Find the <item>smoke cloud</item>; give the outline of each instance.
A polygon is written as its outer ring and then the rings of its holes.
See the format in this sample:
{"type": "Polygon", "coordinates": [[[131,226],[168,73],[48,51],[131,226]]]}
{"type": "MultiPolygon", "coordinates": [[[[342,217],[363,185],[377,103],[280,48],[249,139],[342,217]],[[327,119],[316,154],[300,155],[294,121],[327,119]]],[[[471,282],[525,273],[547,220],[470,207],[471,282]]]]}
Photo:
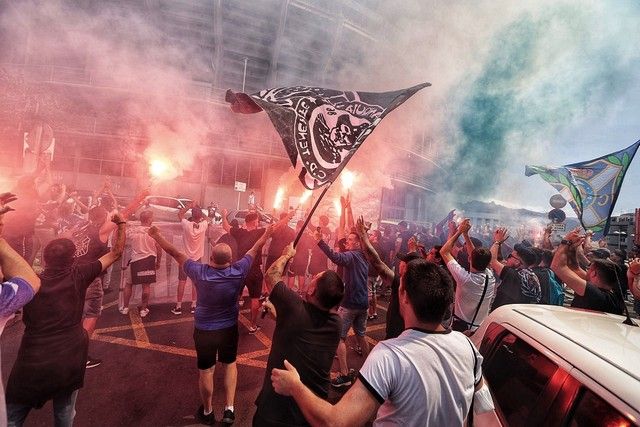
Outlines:
{"type": "MultiPolygon", "coordinates": [[[[399,146],[431,158],[436,163],[424,162],[424,168],[413,172],[425,176],[433,193],[433,216],[441,215],[460,202],[472,198],[501,200],[521,206],[546,204],[544,200],[532,200],[523,195],[544,184],[522,176],[525,163],[557,163],[548,154],[568,142],[557,139],[567,128],[590,124],[621,108],[620,99],[638,84],[640,28],[637,24],[640,6],[632,2],[560,1],[512,2],[507,0],[470,2],[406,1],[380,2],[366,29],[377,39],[357,38],[357,49],[340,39],[331,44],[333,27],[310,21],[301,35],[285,34],[282,50],[307,47],[332,52],[334,59],[301,82],[278,76],[277,84],[305,84],[351,90],[382,91],[400,89],[428,80],[433,86],[418,93],[384,120],[360,149],[348,167],[360,175],[354,203],[369,201],[383,187],[392,187],[388,172],[392,167],[402,169],[407,155],[399,146]]],[[[166,28],[160,11],[143,3],[117,2],[66,2],[54,1],[6,2],[1,18],[3,56],[18,64],[26,53],[45,64],[54,57],[60,66],[83,64],[86,75],[69,77],[73,82],[84,79],[88,85],[97,86],[105,95],[100,101],[85,97],[82,101],[81,113],[120,128],[127,140],[125,156],[145,164],[155,155],[172,159],[178,175],[203,154],[201,145],[217,145],[212,133],[241,129],[241,138],[263,140],[274,132],[264,114],[243,118],[214,112],[206,102],[191,99],[196,92],[209,93],[216,75],[212,34],[213,1],[190,4],[190,15],[178,17],[191,23],[185,28],[166,28]],[[137,138],[147,138],[152,142],[143,154],[137,147],[137,138]]],[[[348,21],[350,3],[327,2],[327,15],[348,21]]],[[[281,68],[302,66],[281,52],[281,68]]],[[[257,73],[258,64],[248,63],[248,74],[257,73]]],[[[617,149],[633,141],[612,141],[617,149]]],[[[583,160],[578,157],[559,163],[583,160]]],[[[367,213],[376,216],[374,206],[367,213]]]]}

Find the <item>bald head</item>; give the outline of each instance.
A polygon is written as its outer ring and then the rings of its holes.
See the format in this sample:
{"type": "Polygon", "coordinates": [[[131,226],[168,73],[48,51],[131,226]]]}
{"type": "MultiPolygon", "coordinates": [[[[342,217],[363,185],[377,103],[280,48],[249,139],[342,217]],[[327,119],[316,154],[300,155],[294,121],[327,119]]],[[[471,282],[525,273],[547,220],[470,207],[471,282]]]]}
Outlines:
{"type": "Polygon", "coordinates": [[[211,257],[212,266],[217,267],[227,266],[231,263],[232,257],[232,252],[231,248],[228,244],[224,243],[218,243],[212,248],[211,257]]]}

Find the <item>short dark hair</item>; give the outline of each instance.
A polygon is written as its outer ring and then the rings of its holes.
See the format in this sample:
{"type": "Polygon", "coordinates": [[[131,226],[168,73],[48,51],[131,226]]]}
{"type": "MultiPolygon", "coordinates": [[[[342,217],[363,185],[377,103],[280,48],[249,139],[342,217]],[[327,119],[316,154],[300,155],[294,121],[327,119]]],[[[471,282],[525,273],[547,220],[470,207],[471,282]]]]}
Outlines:
{"type": "Polygon", "coordinates": [[[249,212],[245,217],[245,223],[250,222],[252,222],[258,219],[258,217],[257,213],[253,212],[249,212]]]}
{"type": "Polygon", "coordinates": [[[320,305],[325,309],[329,310],[340,304],[344,295],[344,283],[338,274],[331,270],[326,270],[321,274],[316,283],[316,297],[320,305]]]}
{"type": "Polygon", "coordinates": [[[484,247],[477,247],[473,249],[471,256],[471,264],[473,268],[479,271],[485,270],[488,266],[492,258],[490,250],[484,247]]]}
{"type": "Polygon", "coordinates": [[[106,219],[108,212],[104,207],[100,206],[96,206],[92,208],[91,208],[88,213],[88,217],[90,221],[95,221],[102,220],[106,219]]]}
{"type": "Polygon", "coordinates": [[[514,244],[514,250],[520,257],[525,267],[529,267],[535,265],[537,257],[531,248],[523,244],[514,244]]]}
{"type": "Polygon", "coordinates": [[[153,216],[153,212],[154,211],[146,209],[148,210],[144,210],[140,213],[139,218],[141,223],[146,223],[152,220],[153,216]]]}
{"type": "Polygon", "coordinates": [[[406,271],[403,277],[404,281],[404,287],[416,316],[421,322],[430,323],[441,322],[454,300],[453,286],[452,281],[448,274],[440,267],[435,264],[422,259],[417,259],[408,263],[406,271]]]}
{"type": "Polygon", "coordinates": [[[619,267],[612,261],[607,259],[594,259],[591,264],[594,268],[599,278],[605,283],[610,286],[615,288],[620,280],[618,271],[619,267]]]}
{"type": "Polygon", "coordinates": [[[542,249],[541,252],[541,260],[544,266],[549,268],[551,264],[554,256],[554,254],[551,250],[547,249],[542,249]]]}
{"type": "Polygon", "coordinates": [[[67,267],[73,264],[76,250],[76,246],[70,239],[64,238],[59,238],[53,240],[46,245],[43,251],[43,258],[45,262],[45,266],[54,268],[67,267]]]}

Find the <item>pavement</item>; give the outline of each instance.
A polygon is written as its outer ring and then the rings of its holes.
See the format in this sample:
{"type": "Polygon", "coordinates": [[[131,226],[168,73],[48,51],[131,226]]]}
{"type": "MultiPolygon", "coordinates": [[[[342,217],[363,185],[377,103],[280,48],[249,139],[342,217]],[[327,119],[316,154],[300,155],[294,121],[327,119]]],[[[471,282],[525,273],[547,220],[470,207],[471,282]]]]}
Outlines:
{"type": "MultiPolygon", "coordinates": [[[[75,426],[181,426],[198,425],[194,415],[200,403],[197,384],[196,356],[193,341],[193,315],[189,315],[187,302],[183,306],[183,314],[178,316],[171,313],[172,304],[152,305],[148,316],[142,319],[134,308],[126,315],[119,314],[117,303],[117,292],[113,291],[105,295],[103,310],[89,348],[90,355],[103,361],[100,366],[87,370],[84,387],[80,391],[76,406],[75,426]]],[[[235,404],[236,426],[250,426],[255,409],[254,402],[262,386],[275,322],[268,317],[260,321],[262,329],[253,335],[248,333],[249,309],[243,309],[239,317],[240,333],[238,356],[238,382],[235,404]]],[[[2,336],[2,371],[5,384],[16,357],[24,326],[17,317],[8,323],[2,336]]],[[[368,323],[367,338],[372,347],[384,337],[386,302],[381,300],[378,311],[379,318],[368,323]]],[[[42,409],[31,411],[24,426],[52,426],[52,406],[49,401],[42,409]]],[[[221,375],[215,373],[214,414],[220,420],[224,407],[224,394],[221,375]]],[[[365,360],[349,346],[356,345],[352,335],[347,341],[349,366],[358,369],[365,360]]],[[[330,401],[338,401],[342,394],[332,391],[330,401]]],[[[332,369],[338,370],[336,359],[332,369]]]]}

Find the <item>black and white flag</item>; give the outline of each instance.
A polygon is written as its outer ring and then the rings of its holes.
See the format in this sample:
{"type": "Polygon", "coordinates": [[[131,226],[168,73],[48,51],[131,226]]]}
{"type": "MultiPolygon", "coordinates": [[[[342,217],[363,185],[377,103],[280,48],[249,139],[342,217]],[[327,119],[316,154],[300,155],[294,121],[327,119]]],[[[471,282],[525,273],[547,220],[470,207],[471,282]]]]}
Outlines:
{"type": "Polygon", "coordinates": [[[281,137],[293,166],[302,165],[300,179],[305,187],[312,190],[333,181],[367,137],[385,116],[422,88],[430,86],[430,83],[423,83],[407,89],[381,93],[346,91],[302,86],[268,89],[250,95],[243,93],[235,93],[228,89],[225,100],[230,103],[232,111],[239,113],[255,113],[265,110],[281,137]]]}

